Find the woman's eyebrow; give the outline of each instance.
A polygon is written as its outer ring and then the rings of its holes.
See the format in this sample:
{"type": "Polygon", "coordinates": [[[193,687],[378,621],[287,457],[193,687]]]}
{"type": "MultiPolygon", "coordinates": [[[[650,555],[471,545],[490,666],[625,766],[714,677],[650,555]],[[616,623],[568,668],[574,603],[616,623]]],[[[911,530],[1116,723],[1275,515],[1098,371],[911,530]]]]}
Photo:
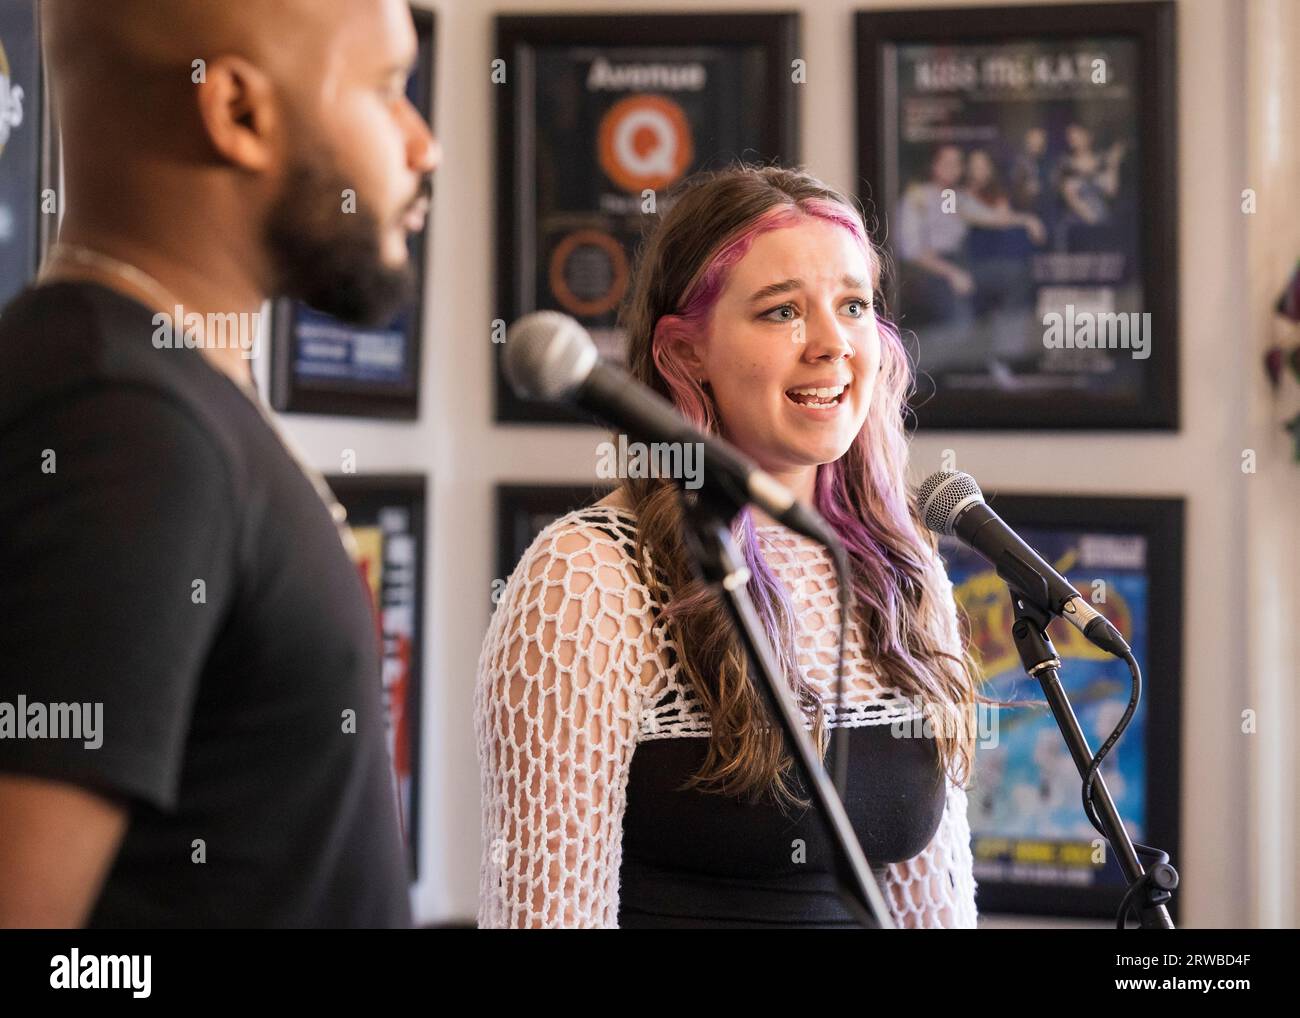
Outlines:
{"type": "Polygon", "coordinates": [[[802,288],[804,284],[802,280],[797,278],[792,278],[767,285],[754,292],[748,300],[749,303],[754,303],[779,294],[802,288]]]}
{"type": "MultiPolygon", "coordinates": [[[[752,304],[769,298],[773,296],[802,288],[804,284],[803,280],[798,278],[790,278],[782,281],[770,284],[754,292],[747,302],[752,304]]],[[[846,273],[841,279],[842,286],[852,289],[867,289],[868,285],[865,280],[846,273]]]]}

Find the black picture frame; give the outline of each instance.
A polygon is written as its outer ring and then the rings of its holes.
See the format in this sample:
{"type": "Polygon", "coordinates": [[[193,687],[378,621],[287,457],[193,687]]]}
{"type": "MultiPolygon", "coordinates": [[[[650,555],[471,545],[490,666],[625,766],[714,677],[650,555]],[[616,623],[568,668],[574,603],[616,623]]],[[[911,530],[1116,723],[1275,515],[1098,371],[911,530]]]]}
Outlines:
{"type": "Polygon", "coordinates": [[[496,553],[496,582],[493,586],[493,603],[507,580],[532,542],[548,524],[568,513],[592,505],[614,490],[615,486],[603,482],[564,484],[500,484],[495,487],[496,553]]]}
{"type": "MultiPolygon", "coordinates": [[[[1145,2],[873,11],[856,13],[858,175],[895,269],[884,288],[890,314],[904,331],[914,329],[919,347],[918,396],[913,409],[920,429],[1177,430],[1179,426],[1176,8],[1169,0],[1145,2]],[[1039,220],[1040,239],[1027,227],[1020,242],[1034,251],[1006,257],[1007,242],[1017,243],[1014,228],[973,228],[964,248],[952,247],[959,268],[977,238],[985,253],[965,266],[966,293],[947,277],[896,254],[908,235],[941,245],[956,243],[949,227],[900,232],[900,196],[937,186],[941,148],[961,151],[963,181],[973,169],[975,148],[985,149],[980,174],[989,186],[978,191],[1039,220]],[[1117,67],[1133,66],[1135,80],[1116,77],[1111,98],[1133,106],[1104,105],[1097,96],[1057,102],[1048,74],[1008,86],[1003,64],[976,56],[985,50],[1038,44],[1059,54],[1070,41],[1105,41],[1117,67]],[[1045,350],[1036,346],[1035,327],[1047,348],[1047,307],[1066,331],[1074,328],[1070,287],[1089,274],[1093,281],[1074,290],[1097,310],[1151,314],[1131,321],[1146,330],[1149,358],[1113,344],[1109,350],[1045,350]],[[1036,105],[982,98],[992,80],[1038,98],[1036,105]],[[1032,154],[1027,127],[1013,155],[1011,136],[1022,129],[1032,107],[1040,114],[1041,150],[1032,154]],[[1034,184],[1030,191],[1015,187],[1017,171],[1034,184]],[[957,103],[956,112],[941,110],[935,96],[957,103]],[[1117,140],[1100,152],[1107,130],[1117,140]],[[911,69],[909,92],[899,82],[911,69]]],[[[960,202],[976,190],[964,184],[960,202]]]]}
{"type": "MultiPolygon", "coordinates": [[[[1142,700],[1132,721],[1103,763],[1101,771],[1133,840],[1165,851],[1180,869],[1183,562],[1185,503],[1182,498],[1165,498],[999,493],[986,499],[998,514],[1091,601],[1098,579],[1106,581],[1105,603],[1093,605],[1116,624],[1132,646],[1142,672],[1142,700]],[[1125,806],[1136,799],[1144,806],[1140,818],[1125,806]],[[1141,745],[1140,765],[1131,761],[1141,745]],[[1128,784],[1140,772],[1141,786],[1128,784]],[[1131,830],[1141,820],[1141,837],[1131,830]]],[[[1054,719],[1046,709],[1015,708],[998,729],[1019,737],[977,749],[969,807],[979,912],[1114,919],[1125,886],[1110,846],[1102,874],[1068,855],[1099,836],[1084,816],[1080,799],[1082,783],[1054,719]],[[1012,830],[1032,823],[1034,815],[1024,804],[1034,800],[1034,782],[1038,782],[1037,808],[1063,810],[1044,822],[1056,826],[1065,815],[1081,836],[1060,838],[1012,830]],[[1049,863],[1024,863],[1054,852],[1049,862],[1072,870],[1077,883],[1050,881],[1049,863]],[[1061,771],[1044,769],[1039,754],[1049,746],[1061,771]],[[1013,865],[1030,866],[1017,877],[1007,876],[1013,865]],[[1030,775],[1032,781],[1015,781],[1016,772],[1030,775]],[[994,813],[1002,817],[1001,827],[988,821],[994,813]]],[[[952,538],[942,537],[939,546],[953,584],[960,614],[970,622],[972,643],[998,699],[1042,699],[1042,687],[1025,675],[1010,633],[1011,605],[1006,585],[986,562],[952,538]]],[[[1128,665],[1091,648],[1067,623],[1055,620],[1048,629],[1061,660],[1060,678],[1095,753],[1131,697],[1128,665]]],[[[1168,911],[1177,921],[1180,892],[1175,892],[1168,911]]]]}
{"type": "MultiPolygon", "coordinates": [[[[302,413],[413,420],[419,417],[420,385],[425,308],[424,293],[428,260],[427,247],[432,228],[431,217],[421,232],[410,237],[409,244],[417,281],[415,302],[385,330],[368,330],[342,323],[295,300],[280,297],[273,301],[271,319],[270,397],[273,408],[283,413],[302,413]],[[397,340],[400,326],[400,378],[366,380],[342,374],[336,377],[315,377],[304,375],[299,366],[305,325],[336,334],[343,340],[335,354],[343,353],[366,333],[379,341],[381,332],[389,332],[388,341],[397,340]]],[[[408,85],[408,91],[425,122],[432,122],[437,36],[435,14],[432,10],[411,6],[419,47],[419,58],[408,85]]]]}
{"type": "MultiPolygon", "coordinates": [[[[634,201],[635,177],[616,185],[608,167],[603,169],[599,128],[588,130],[582,116],[595,121],[600,103],[610,102],[599,118],[603,125],[617,118],[615,106],[639,98],[667,104],[662,123],[676,123],[677,138],[691,138],[690,159],[663,187],[666,193],[682,176],[742,158],[747,161],[797,163],[799,158],[799,97],[791,63],[798,58],[799,15],[793,11],[755,13],[623,14],[605,15],[503,15],[496,18],[494,57],[504,63],[505,80],[493,85],[496,121],[495,282],[497,319],[506,324],[527,313],[548,308],[568,312],[593,331],[598,346],[617,343],[613,319],[629,278],[639,236],[633,234],[633,214],[600,212],[611,200],[634,201]],[[553,99],[572,112],[570,134],[587,138],[590,157],[557,142],[556,149],[568,153],[569,166],[546,166],[555,171],[551,189],[585,188],[581,206],[540,210],[536,168],[539,137],[550,127],[541,144],[557,134],[556,117],[539,124],[536,69],[554,48],[569,50],[573,68],[591,51],[589,69],[608,53],[683,50],[725,52],[770,94],[758,97],[739,87],[724,93],[736,112],[713,115],[713,123],[738,133],[747,116],[757,121],[756,137],[736,151],[695,138],[695,127],[663,88],[629,86],[619,102],[588,100],[584,107],[571,96],[553,99]],[[579,299],[571,293],[566,304],[537,285],[543,260],[553,269],[546,278],[564,278],[562,248],[575,259],[597,257],[611,280],[600,300],[579,299]],[[545,260],[536,238],[552,220],[564,223],[562,238],[545,260]]],[[[592,419],[548,403],[518,398],[506,381],[501,366],[504,335],[494,346],[494,418],[501,423],[557,424],[592,423],[592,419]]],[[[619,86],[610,86],[609,95],[619,95],[619,86]]]]}
{"type": "Polygon", "coordinates": [[[381,634],[383,689],[390,757],[412,882],[418,877],[420,814],[421,714],[424,668],[425,569],[428,555],[427,542],[428,479],[424,474],[345,474],[326,477],[329,485],[344,510],[360,557],[358,563],[373,598],[381,634]],[[372,579],[368,569],[378,557],[378,571],[372,579]]]}
{"type": "MultiPolygon", "coordinates": [[[[61,224],[63,209],[62,152],[60,126],[57,118],[55,105],[51,98],[51,90],[48,67],[41,53],[41,197],[40,258],[41,262],[57,241],[61,224]],[[53,198],[52,208],[47,209],[44,204],[47,193],[53,198]]],[[[38,31],[43,32],[42,23],[43,15],[38,6],[37,19],[38,31]]]]}
{"type": "Polygon", "coordinates": [[[0,11],[0,209],[8,220],[6,233],[17,239],[0,245],[0,305],[4,304],[35,279],[38,269],[58,233],[58,211],[61,205],[59,139],[53,105],[49,100],[48,76],[41,45],[42,12],[36,0],[16,0],[0,11]],[[47,202],[47,194],[53,196],[52,208],[47,202]]]}

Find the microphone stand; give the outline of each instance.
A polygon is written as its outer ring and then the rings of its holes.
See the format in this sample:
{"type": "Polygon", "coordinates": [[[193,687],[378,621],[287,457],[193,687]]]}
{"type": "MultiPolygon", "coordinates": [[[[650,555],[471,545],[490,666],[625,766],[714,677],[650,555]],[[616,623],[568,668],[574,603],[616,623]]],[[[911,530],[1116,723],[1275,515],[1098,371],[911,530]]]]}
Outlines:
{"type": "MultiPolygon", "coordinates": [[[[1086,779],[1093,755],[1060,681],[1058,669],[1061,662],[1045,630],[1052,616],[1027,602],[1014,587],[1009,587],[1015,618],[1012,634],[1026,672],[1039,682],[1081,777],[1086,779]]],[[[1093,782],[1093,799],[1109,842],[1129,883],[1130,891],[1139,895],[1136,906],[1142,929],[1175,929],[1165,905],[1178,882],[1177,870],[1166,862],[1159,862],[1148,871],[1143,870],[1131,840],[1120,818],[1102,775],[1099,770],[1093,782]]]]}
{"type": "Polygon", "coordinates": [[[845,810],[803,724],[803,717],[786,683],[777,679],[781,672],[746,587],[750,574],[731,533],[731,525],[741,506],[708,486],[689,494],[677,488],[686,523],[685,536],[697,575],[707,584],[719,590],[727,604],[749,660],[751,674],[765,695],[771,715],[781,724],[785,742],[805,787],[810,789],[835,851],[834,872],[844,903],[863,927],[895,929],[892,918],[845,810]]]}

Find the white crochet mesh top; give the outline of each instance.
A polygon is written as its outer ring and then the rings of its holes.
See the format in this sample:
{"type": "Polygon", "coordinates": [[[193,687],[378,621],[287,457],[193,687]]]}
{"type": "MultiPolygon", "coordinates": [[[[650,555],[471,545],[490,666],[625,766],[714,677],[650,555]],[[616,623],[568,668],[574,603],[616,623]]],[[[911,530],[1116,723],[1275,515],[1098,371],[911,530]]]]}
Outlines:
{"type": "MultiPolygon", "coordinates": [[[[514,570],[492,619],[480,658],[474,710],[481,775],[483,822],[479,925],[483,927],[617,927],[624,815],[630,764],[638,746],[658,739],[708,737],[709,721],[678,668],[675,644],[653,614],[651,595],[634,567],[635,514],[617,506],[597,506],[564,515],[539,534],[514,570]]],[[[761,553],[790,593],[796,613],[799,665],[807,682],[822,696],[828,724],[852,727],[887,724],[919,715],[910,700],[881,685],[863,657],[860,628],[853,622],[846,637],[844,715],[835,717],[835,665],[839,614],[833,566],[822,548],[782,526],[757,527],[761,553]]],[[[945,774],[942,815],[932,841],[917,856],[885,867],[882,890],[898,927],[973,928],[977,921],[966,791],[945,774]]],[[[950,649],[961,653],[955,603],[942,561],[936,558],[946,595],[950,649]]]]}

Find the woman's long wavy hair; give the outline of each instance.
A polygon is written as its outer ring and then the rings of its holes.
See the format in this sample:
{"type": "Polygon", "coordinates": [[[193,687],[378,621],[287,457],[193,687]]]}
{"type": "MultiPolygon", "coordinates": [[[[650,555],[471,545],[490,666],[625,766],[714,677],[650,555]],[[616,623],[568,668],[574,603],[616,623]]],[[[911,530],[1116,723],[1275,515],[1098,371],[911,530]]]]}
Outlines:
{"type": "MultiPolygon", "coordinates": [[[[817,467],[814,505],[842,539],[850,560],[855,607],[869,659],[882,681],[931,712],[937,707],[950,718],[972,718],[976,702],[990,702],[978,693],[979,673],[963,639],[960,657],[946,649],[943,601],[933,558],[937,542],[915,512],[905,476],[908,449],[903,417],[913,384],[912,365],[896,327],[880,315],[881,366],[864,427],[841,459],[817,467]]],[[[800,169],[739,165],[689,178],[671,198],[671,207],[644,243],[632,289],[621,309],[620,323],[628,335],[630,368],[636,378],[670,400],[695,427],[714,434],[723,431],[712,395],[671,352],[670,337],[705,342],[712,311],[730,273],[759,235],[815,217],[847,229],[865,251],[878,294],[882,265],[857,208],[847,198],[800,169]]],[[[790,782],[793,766],[759,691],[748,681],[746,657],[722,600],[693,576],[681,536],[682,516],[676,486],[670,479],[626,479],[623,486],[637,516],[637,557],[680,651],[679,665],[710,718],[711,733],[705,762],[687,785],[755,801],[769,793],[782,805],[805,804],[790,782]]],[[[793,610],[788,594],[759,551],[752,517],[747,510],[737,518],[735,533],[752,577],[748,587],[770,640],[824,757],[829,740],[819,696],[803,679],[797,665],[793,610]]],[[[973,724],[935,724],[939,761],[955,782],[967,784],[975,751],[973,724]]]]}

